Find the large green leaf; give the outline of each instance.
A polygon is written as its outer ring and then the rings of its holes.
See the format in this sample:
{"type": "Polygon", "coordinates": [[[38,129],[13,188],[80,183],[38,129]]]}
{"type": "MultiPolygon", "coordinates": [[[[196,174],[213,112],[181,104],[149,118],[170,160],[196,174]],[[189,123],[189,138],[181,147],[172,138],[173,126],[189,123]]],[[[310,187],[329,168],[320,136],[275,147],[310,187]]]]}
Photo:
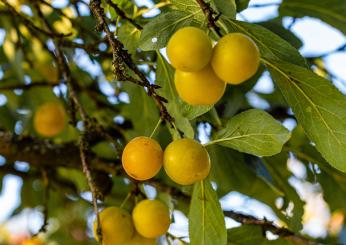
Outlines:
{"type": "Polygon", "coordinates": [[[168,42],[171,35],[179,29],[185,26],[189,26],[193,25],[194,19],[193,20],[194,15],[202,11],[200,9],[193,13],[190,13],[176,10],[165,13],[158,16],[145,25],[140,38],[139,42],[139,46],[142,50],[146,51],[151,50],[156,50],[165,47],[168,42]]]}
{"type": "Polygon", "coordinates": [[[235,19],[237,10],[237,8],[235,0],[213,0],[213,2],[218,12],[223,14],[225,16],[229,18],[235,19]]]}
{"type": "Polygon", "coordinates": [[[215,191],[212,187],[210,181],[206,179],[195,184],[194,188],[191,202],[190,206],[189,219],[189,227],[190,245],[212,245],[216,244],[221,245],[225,245],[227,242],[227,233],[225,225],[224,216],[217,196],[215,191]]]}
{"type": "Polygon", "coordinates": [[[311,16],[312,17],[318,18],[333,26],[337,28],[341,31],[346,34],[346,1],[342,0],[321,0],[317,1],[313,0],[284,0],[280,6],[279,10],[281,15],[297,17],[311,16]]]}
{"type": "Polygon", "coordinates": [[[318,150],[330,164],[341,171],[346,172],[346,116],[346,97],[340,92],[327,80],[304,68],[288,63],[274,63],[268,62],[267,64],[272,76],[276,82],[288,103],[289,103],[297,118],[305,130],[309,138],[315,143],[318,150]]]}
{"type": "Polygon", "coordinates": [[[235,149],[239,151],[259,156],[269,156],[274,155],[280,152],[284,143],[289,139],[290,135],[289,131],[267,113],[261,110],[255,109],[251,109],[235,116],[230,120],[228,122],[225,128],[216,133],[214,140],[207,144],[218,144],[235,149]]]}
{"type": "Polygon", "coordinates": [[[272,76],[279,87],[286,100],[293,110],[297,118],[304,128],[309,138],[316,144],[316,148],[320,151],[325,159],[332,165],[342,171],[346,171],[345,154],[343,150],[345,146],[345,140],[346,126],[345,122],[346,112],[345,107],[346,101],[344,96],[328,81],[318,76],[309,70],[296,65],[304,66],[305,62],[296,49],[279,37],[267,30],[252,24],[247,24],[231,20],[225,20],[226,26],[232,31],[240,31],[250,36],[256,42],[260,49],[263,61],[265,62],[270,71],[272,76]]]}
{"type": "Polygon", "coordinates": [[[194,134],[193,129],[188,119],[192,119],[205,113],[210,110],[212,106],[193,106],[189,105],[181,100],[178,95],[175,88],[174,81],[174,72],[173,68],[169,65],[163,56],[158,52],[158,61],[156,79],[156,84],[157,84],[163,87],[159,91],[160,95],[164,97],[168,100],[167,107],[168,110],[175,119],[175,122],[178,128],[184,132],[186,136],[192,138],[194,134]]]}

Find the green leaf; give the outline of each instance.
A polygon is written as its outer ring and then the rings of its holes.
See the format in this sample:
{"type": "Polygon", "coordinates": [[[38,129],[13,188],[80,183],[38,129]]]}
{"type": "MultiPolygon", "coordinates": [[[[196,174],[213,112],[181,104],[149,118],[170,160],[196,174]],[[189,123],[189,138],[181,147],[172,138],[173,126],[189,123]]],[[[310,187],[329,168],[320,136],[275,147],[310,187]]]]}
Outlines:
{"type": "Polygon", "coordinates": [[[15,52],[15,55],[13,63],[14,67],[14,68],[16,71],[15,75],[16,74],[19,81],[23,82],[24,80],[24,71],[23,66],[24,54],[22,50],[21,49],[17,49],[15,52]]]}
{"type": "Polygon", "coordinates": [[[144,51],[155,50],[165,47],[168,42],[171,35],[179,29],[185,26],[189,26],[193,25],[194,20],[193,19],[194,15],[202,11],[200,9],[193,13],[189,13],[181,11],[171,11],[167,13],[162,14],[158,16],[145,25],[140,37],[139,43],[139,47],[144,51]]]}
{"type": "Polygon", "coordinates": [[[269,94],[265,93],[261,93],[257,92],[256,94],[265,100],[274,108],[285,108],[289,107],[285,99],[279,89],[276,88],[273,92],[269,94]]]}
{"type": "Polygon", "coordinates": [[[318,18],[333,26],[337,28],[345,34],[346,34],[346,1],[342,0],[321,0],[317,1],[313,0],[284,0],[280,6],[279,10],[281,15],[287,16],[300,17],[309,16],[313,17],[318,18]]]}
{"type": "Polygon", "coordinates": [[[117,153],[113,144],[108,143],[110,142],[104,141],[100,141],[102,142],[98,142],[96,145],[92,146],[91,151],[97,155],[98,156],[104,159],[110,159],[114,160],[117,159],[117,153]]]}
{"type": "MultiPolygon", "coordinates": [[[[291,140],[289,141],[287,149],[291,152],[303,163],[307,165],[311,163],[317,164],[320,170],[319,174],[314,173],[310,181],[316,181],[316,177],[323,190],[323,198],[326,200],[332,212],[340,209],[346,211],[346,173],[341,172],[332,167],[326,162],[318,151],[311,145],[302,128],[299,124],[293,131],[291,140]]],[[[310,168],[307,168],[308,172],[309,173],[310,168]]]]}
{"type": "Polygon", "coordinates": [[[264,27],[273,32],[279,36],[283,39],[287,41],[294,47],[298,49],[301,47],[302,47],[303,43],[294,33],[287,29],[282,26],[282,20],[280,19],[278,20],[273,20],[257,23],[260,25],[264,27]]]}
{"type": "Polygon", "coordinates": [[[286,100],[290,105],[300,123],[303,127],[307,135],[316,145],[317,149],[330,164],[341,171],[346,172],[346,164],[345,160],[346,156],[346,109],[346,97],[331,84],[331,82],[317,75],[311,71],[295,65],[287,63],[275,63],[268,62],[267,64],[271,74],[286,100]]]}
{"type": "MultiPolygon", "coordinates": [[[[198,1],[184,0],[171,0],[171,3],[179,10],[193,14],[193,18],[197,20],[198,21],[203,22],[206,18],[198,3],[196,2],[198,1]]],[[[209,0],[208,0],[204,2],[209,2],[209,0]]]]}
{"type": "Polygon", "coordinates": [[[37,107],[46,102],[51,101],[58,101],[58,99],[54,93],[53,92],[51,88],[47,87],[34,87],[29,90],[25,90],[23,94],[20,98],[19,106],[27,109],[31,109],[34,111],[37,107]]]}
{"type": "Polygon", "coordinates": [[[0,116],[1,114],[0,127],[1,129],[5,129],[10,131],[14,129],[15,123],[17,122],[17,118],[15,114],[12,110],[9,109],[7,105],[3,105],[5,106],[0,106],[0,116]]]}
{"type": "Polygon", "coordinates": [[[345,207],[346,199],[346,176],[344,175],[336,175],[335,173],[334,177],[328,174],[327,172],[323,171],[321,171],[321,173],[317,175],[318,182],[319,182],[323,190],[323,197],[326,201],[330,207],[331,211],[343,210],[343,212],[346,212],[346,205],[345,207]],[[337,178],[333,178],[335,177],[339,177],[337,178]]]}
{"type": "Polygon", "coordinates": [[[216,7],[218,12],[225,16],[229,18],[235,19],[237,10],[237,8],[235,0],[213,0],[214,3],[216,7]]]}
{"type": "Polygon", "coordinates": [[[212,245],[216,244],[221,245],[225,245],[227,242],[227,233],[225,225],[224,216],[217,196],[208,179],[199,182],[195,184],[192,197],[190,206],[189,219],[189,227],[190,245],[212,245]]]}
{"type": "MultiPolygon", "coordinates": [[[[117,6],[125,12],[125,14],[127,14],[125,10],[127,9],[131,9],[132,6],[131,1],[125,0],[110,0],[114,3],[118,5],[117,6]]],[[[108,10],[110,15],[112,19],[116,19],[119,15],[116,12],[113,7],[111,7],[108,3],[104,3],[104,5],[103,7],[108,10]]]]}
{"type": "Polygon", "coordinates": [[[213,106],[214,105],[204,106],[193,106],[186,103],[179,99],[181,110],[182,115],[190,120],[194,119],[201,115],[202,115],[210,110],[213,106]]]}
{"type": "Polygon", "coordinates": [[[192,138],[194,134],[193,129],[188,119],[192,119],[205,113],[211,109],[211,106],[193,106],[189,105],[181,100],[178,95],[175,88],[174,81],[174,71],[161,54],[158,52],[158,56],[156,80],[156,84],[160,85],[162,88],[158,90],[159,94],[164,97],[168,100],[167,107],[170,114],[175,118],[175,122],[178,128],[184,132],[185,136],[192,138]]]}
{"type": "Polygon", "coordinates": [[[230,120],[228,122],[225,128],[216,133],[214,140],[207,144],[218,144],[235,149],[239,151],[259,156],[269,156],[274,155],[280,152],[284,143],[290,138],[290,132],[266,112],[256,109],[251,109],[237,115],[230,120]]]}
{"type": "Polygon", "coordinates": [[[263,236],[263,232],[261,232],[261,228],[260,226],[250,225],[242,225],[244,226],[233,228],[228,230],[228,242],[233,245],[233,244],[240,245],[255,245],[259,244],[265,240],[266,240],[263,236]]]}
{"type": "Polygon", "coordinates": [[[306,62],[304,58],[300,55],[298,51],[286,41],[279,36],[263,27],[259,25],[233,20],[222,18],[221,17],[221,21],[225,24],[224,29],[228,32],[240,32],[246,34],[254,40],[258,46],[260,50],[261,56],[266,59],[280,61],[286,61],[298,65],[302,66],[306,66],[306,62]]]}
{"type": "Polygon", "coordinates": [[[256,175],[255,171],[245,161],[244,157],[245,155],[234,150],[216,145],[207,146],[208,153],[209,152],[212,164],[211,174],[211,179],[217,183],[219,196],[223,196],[232,191],[236,191],[248,196],[256,199],[270,206],[275,210],[275,203],[276,199],[283,196],[283,193],[265,179],[260,176],[256,175]]]}
{"type": "Polygon", "coordinates": [[[153,99],[148,96],[145,91],[142,87],[135,84],[129,83],[123,83],[124,89],[128,94],[130,99],[130,103],[124,106],[122,112],[124,117],[130,119],[133,125],[133,129],[128,136],[128,138],[132,138],[139,135],[143,135],[150,136],[151,133],[159,119],[159,113],[153,99]]]}
{"type": "Polygon", "coordinates": [[[224,104],[224,109],[222,113],[222,117],[227,118],[228,118],[234,115],[238,112],[250,108],[250,106],[244,92],[242,91],[241,86],[233,86],[235,87],[230,86],[229,85],[227,89],[226,87],[226,91],[222,99],[221,98],[221,103],[224,104]]]}
{"type": "Polygon", "coordinates": [[[242,226],[234,228],[228,230],[228,239],[229,245],[292,245],[295,244],[283,238],[279,238],[275,240],[267,240],[264,236],[263,229],[259,224],[258,226],[254,225],[242,225],[242,226]]]}
{"type": "Polygon", "coordinates": [[[120,41],[124,44],[125,48],[133,55],[137,54],[136,53],[136,49],[137,49],[140,36],[141,32],[136,28],[132,25],[128,23],[124,23],[119,29],[118,37],[120,41]]]}
{"type": "Polygon", "coordinates": [[[292,212],[293,213],[292,217],[286,216],[285,222],[289,228],[298,233],[302,228],[302,216],[304,213],[304,202],[300,198],[295,189],[289,184],[288,179],[292,176],[292,172],[289,171],[287,167],[287,159],[288,155],[285,151],[283,153],[270,157],[263,158],[263,161],[274,183],[284,194],[284,200],[285,202],[283,207],[285,210],[288,206],[289,202],[293,202],[294,206],[292,212]]]}
{"type": "Polygon", "coordinates": [[[243,10],[247,8],[250,1],[251,0],[236,0],[237,12],[241,12],[243,10]]]}
{"type": "Polygon", "coordinates": [[[88,187],[86,179],[82,172],[79,172],[81,171],[75,169],[71,169],[59,168],[58,171],[59,175],[67,180],[73,181],[73,183],[75,183],[78,190],[78,192],[82,192],[90,190],[88,188],[88,187]]]}
{"type": "Polygon", "coordinates": [[[20,195],[21,201],[21,206],[24,207],[35,207],[42,204],[44,195],[44,187],[41,181],[40,181],[26,180],[28,181],[24,181],[21,190],[21,197],[20,195]],[[33,188],[33,187],[35,183],[35,188],[33,188]]]}
{"type": "MultiPolygon", "coordinates": [[[[78,30],[79,33],[87,34],[86,30],[89,30],[89,28],[96,25],[97,23],[97,19],[92,16],[79,16],[74,19],[74,23],[73,27],[78,30]]],[[[83,36],[85,41],[93,43],[94,41],[94,35],[90,34],[92,33],[87,33],[90,35],[87,35],[83,36]]]]}

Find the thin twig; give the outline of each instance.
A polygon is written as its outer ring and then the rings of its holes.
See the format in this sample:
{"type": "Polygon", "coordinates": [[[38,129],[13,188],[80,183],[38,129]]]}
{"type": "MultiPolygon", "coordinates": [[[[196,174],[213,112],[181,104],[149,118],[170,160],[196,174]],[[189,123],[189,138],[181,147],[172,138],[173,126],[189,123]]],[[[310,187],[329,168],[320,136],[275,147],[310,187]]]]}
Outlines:
{"type": "Polygon", "coordinates": [[[288,30],[291,30],[295,24],[297,20],[298,19],[294,17],[294,19],[293,17],[291,22],[287,27],[288,30]]]}
{"type": "MultiPolygon", "coordinates": [[[[94,181],[92,177],[87,157],[87,153],[89,149],[88,145],[87,134],[90,128],[91,124],[91,120],[90,118],[82,106],[76,93],[75,88],[74,81],[71,74],[69,67],[60,45],[60,39],[54,39],[55,48],[57,56],[57,60],[59,67],[60,74],[63,76],[67,83],[69,90],[69,96],[71,103],[75,106],[79,113],[81,117],[84,124],[84,132],[80,139],[80,148],[79,146],[81,160],[83,171],[85,175],[90,189],[92,194],[92,200],[94,211],[96,215],[97,224],[97,228],[98,242],[102,245],[102,232],[98,209],[97,199],[100,197],[101,198],[100,192],[98,191],[94,181]]],[[[37,2],[33,2],[39,17],[43,22],[46,28],[54,32],[53,28],[48,21],[44,16],[37,2]]]]}
{"type": "Polygon", "coordinates": [[[100,245],[104,244],[102,242],[103,238],[102,235],[102,231],[97,201],[98,197],[101,197],[101,195],[98,191],[91,175],[91,171],[89,166],[87,157],[88,147],[87,139],[86,139],[84,133],[81,138],[80,145],[80,155],[83,168],[83,171],[87,179],[88,185],[91,191],[92,195],[92,200],[93,204],[94,212],[96,215],[97,228],[96,230],[99,243],[100,245]]]}
{"type": "Polygon", "coordinates": [[[43,169],[42,172],[42,180],[44,184],[45,188],[44,200],[43,205],[43,223],[36,235],[37,235],[42,232],[47,232],[48,220],[48,206],[50,190],[50,181],[48,177],[47,171],[43,169]]]}
{"type": "Polygon", "coordinates": [[[96,28],[99,31],[104,31],[107,37],[110,46],[112,50],[113,58],[113,62],[114,74],[117,80],[122,81],[128,81],[134,83],[143,87],[147,89],[147,94],[152,97],[155,101],[160,111],[161,118],[172,126],[173,126],[174,118],[171,116],[166,107],[167,100],[161,96],[157,93],[156,89],[160,88],[160,86],[153,84],[151,84],[144,74],[143,74],[133,62],[131,57],[129,53],[124,49],[124,45],[117,39],[115,37],[114,33],[110,31],[109,27],[106,21],[104,10],[101,6],[101,0],[92,0],[89,5],[90,8],[97,20],[98,24],[96,28]],[[137,75],[139,79],[128,75],[126,68],[128,68],[137,75]]]}
{"type": "Polygon", "coordinates": [[[209,3],[207,3],[202,0],[196,0],[202,10],[206,16],[208,20],[209,25],[217,34],[220,38],[222,36],[220,27],[216,24],[217,21],[220,16],[220,15],[215,12],[211,7],[209,3]]]}
{"type": "Polygon", "coordinates": [[[108,4],[114,9],[118,16],[119,16],[123,19],[128,21],[130,23],[135,27],[140,30],[144,29],[143,28],[142,26],[137,23],[134,19],[132,19],[129,17],[127,15],[123,10],[119,8],[117,4],[110,0],[106,0],[107,4],[108,4]]]}
{"type": "Polygon", "coordinates": [[[2,2],[3,2],[10,11],[15,16],[19,18],[24,24],[26,26],[36,32],[39,32],[53,38],[56,37],[62,38],[63,37],[67,37],[71,35],[71,33],[67,34],[56,33],[49,31],[47,31],[35,25],[30,19],[26,17],[22,14],[16,11],[16,9],[5,0],[0,0],[2,2]]]}
{"type": "Polygon", "coordinates": [[[257,225],[262,227],[264,231],[269,231],[273,233],[274,234],[286,239],[297,242],[299,244],[314,245],[318,245],[322,244],[308,239],[291,231],[286,228],[276,226],[273,222],[265,220],[261,220],[253,216],[239,213],[232,211],[224,211],[225,216],[229,217],[240,223],[244,225],[257,225]]]}
{"type": "MultiPolygon", "coordinates": [[[[2,91],[18,89],[28,90],[35,87],[51,87],[59,85],[59,83],[51,82],[41,81],[39,82],[33,82],[29,84],[17,83],[19,84],[11,84],[4,86],[0,86],[0,91],[2,91]]],[[[1,79],[0,82],[1,84],[1,79]]]]}
{"type": "MultiPolygon", "coordinates": [[[[182,245],[189,244],[184,240],[182,240],[188,238],[186,237],[180,237],[176,236],[171,233],[168,232],[166,235],[166,237],[169,239],[170,238],[174,241],[178,241],[182,244],[184,244],[182,245]]],[[[171,241],[167,241],[169,242],[171,241]]]]}
{"type": "Polygon", "coordinates": [[[160,117],[157,123],[149,137],[152,138],[155,134],[160,125],[162,121],[160,117]]]}

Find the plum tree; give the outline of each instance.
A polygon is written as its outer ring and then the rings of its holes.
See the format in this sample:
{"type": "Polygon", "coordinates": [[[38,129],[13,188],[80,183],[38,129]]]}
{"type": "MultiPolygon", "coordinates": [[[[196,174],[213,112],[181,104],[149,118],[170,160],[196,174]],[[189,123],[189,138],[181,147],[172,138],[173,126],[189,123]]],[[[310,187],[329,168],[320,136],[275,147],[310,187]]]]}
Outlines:
{"type": "Polygon", "coordinates": [[[317,38],[301,39],[306,16],[320,20],[335,28],[334,32],[346,33],[346,0],[287,0],[261,4],[246,0],[151,0],[141,1],[111,0],[0,0],[0,208],[4,202],[15,206],[2,211],[8,219],[0,225],[0,244],[20,244],[32,234],[42,235],[44,244],[82,245],[151,244],[155,243],[221,245],[245,243],[267,244],[270,234],[276,234],[274,244],[345,244],[346,190],[346,85],[341,73],[333,67],[335,61],[342,63],[345,46],[341,39],[322,35],[315,22],[309,22],[309,33],[327,39],[327,50],[301,52],[312,46],[322,48],[317,38]],[[257,201],[245,202],[245,214],[226,209],[219,201],[231,195],[257,201]],[[323,213],[330,213],[330,221],[323,221],[322,237],[315,239],[307,223],[323,213]],[[309,206],[316,196],[322,200],[324,212],[311,212],[309,206]],[[101,218],[102,230],[93,236],[89,232],[94,229],[90,217],[101,218]],[[319,187],[307,189],[310,198],[300,195],[300,185],[319,187]],[[268,6],[276,15],[264,16],[261,10],[268,6]],[[239,227],[231,228],[225,224],[231,219],[239,223],[239,227]],[[266,209],[247,208],[251,204],[265,205],[266,209]],[[6,199],[16,195],[15,204],[6,199]],[[188,226],[182,225],[181,216],[188,222],[188,226]],[[266,219],[260,219],[268,212],[273,213],[266,219]],[[252,21],[251,13],[256,15],[256,24],[252,21]],[[290,182],[298,178],[297,185],[290,182]],[[251,11],[243,11],[249,6],[251,11]]]}

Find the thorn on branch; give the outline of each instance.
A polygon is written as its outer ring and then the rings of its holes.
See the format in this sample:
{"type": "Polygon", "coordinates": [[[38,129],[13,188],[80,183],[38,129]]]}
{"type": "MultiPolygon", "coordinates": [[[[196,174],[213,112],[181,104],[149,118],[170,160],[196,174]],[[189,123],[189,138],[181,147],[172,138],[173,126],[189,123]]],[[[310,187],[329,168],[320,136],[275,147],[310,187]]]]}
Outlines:
{"type": "Polygon", "coordinates": [[[162,86],[154,84],[150,85],[154,88],[152,89],[158,89],[162,88],[162,86]]]}

